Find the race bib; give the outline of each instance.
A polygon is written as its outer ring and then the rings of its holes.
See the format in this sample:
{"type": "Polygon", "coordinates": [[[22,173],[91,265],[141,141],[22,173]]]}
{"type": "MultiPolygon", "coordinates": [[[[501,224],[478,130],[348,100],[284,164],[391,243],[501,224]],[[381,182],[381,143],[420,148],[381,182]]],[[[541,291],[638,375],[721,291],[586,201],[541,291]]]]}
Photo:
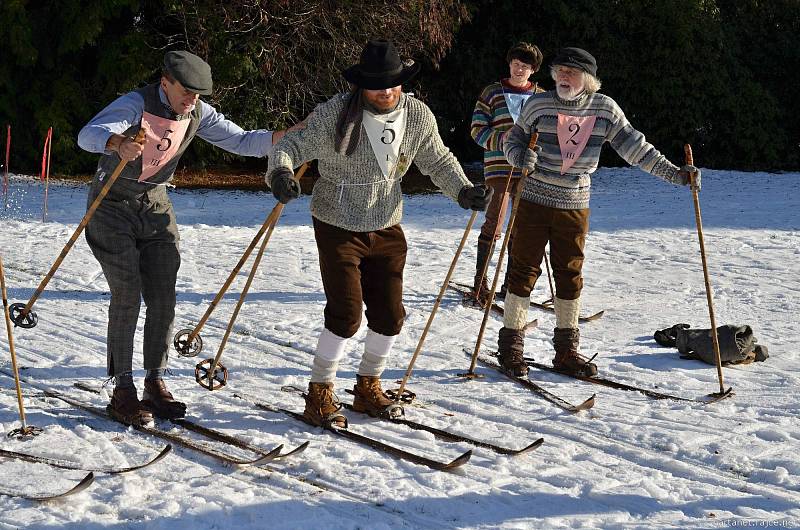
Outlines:
{"type": "Polygon", "coordinates": [[[191,120],[187,119],[177,121],[144,112],[142,118],[142,127],[148,128],[147,137],[142,156],[142,172],[137,181],[141,182],[146,180],[154,175],[170,160],[175,156],[185,135],[191,120]]]}
{"type": "Polygon", "coordinates": [[[580,156],[585,148],[594,126],[596,120],[596,116],[586,116],[582,117],[566,115],[558,113],[558,121],[557,132],[562,159],[561,174],[563,175],[567,170],[573,166],[575,162],[580,156]]]}
{"type": "Polygon", "coordinates": [[[368,137],[377,161],[385,178],[389,178],[398,162],[400,149],[406,126],[406,109],[402,108],[387,114],[375,115],[363,110],[362,123],[368,137]]]}
{"type": "Polygon", "coordinates": [[[515,124],[517,122],[524,104],[530,96],[530,94],[523,94],[509,93],[504,91],[503,93],[507,107],[512,118],[515,124]]]}

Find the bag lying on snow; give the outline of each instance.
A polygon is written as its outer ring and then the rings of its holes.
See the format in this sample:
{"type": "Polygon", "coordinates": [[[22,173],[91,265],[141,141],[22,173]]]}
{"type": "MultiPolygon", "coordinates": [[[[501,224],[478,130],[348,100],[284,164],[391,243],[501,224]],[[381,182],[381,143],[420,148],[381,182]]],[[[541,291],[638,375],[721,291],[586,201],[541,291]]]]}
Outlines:
{"type": "MultiPolygon", "coordinates": [[[[656,331],[653,337],[661,346],[676,347],[681,354],[681,358],[697,359],[712,365],[716,365],[711,329],[690,329],[689,324],[677,324],[672,327],[656,331]]],[[[750,326],[723,325],[717,328],[717,333],[720,351],[720,357],[722,364],[747,364],[757,361],[765,361],[768,357],[768,350],[766,346],[756,344],[756,340],[750,326]]]]}

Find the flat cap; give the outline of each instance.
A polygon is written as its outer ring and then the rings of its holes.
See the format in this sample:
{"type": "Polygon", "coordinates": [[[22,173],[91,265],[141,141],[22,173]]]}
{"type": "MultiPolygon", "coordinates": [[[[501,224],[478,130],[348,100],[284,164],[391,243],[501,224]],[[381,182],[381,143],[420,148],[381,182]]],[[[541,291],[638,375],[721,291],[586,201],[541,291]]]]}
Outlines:
{"type": "Polygon", "coordinates": [[[164,70],[182,84],[186,89],[201,95],[211,95],[213,87],[211,69],[209,65],[201,58],[185,50],[167,52],[164,57],[164,70]]]}
{"type": "Polygon", "coordinates": [[[556,56],[552,61],[551,65],[562,65],[577,68],[596,77],[597,73],[597,66],[595,58],[588,52],[580,48],[571,47],[567,47],[559,50],[556,56]]]}

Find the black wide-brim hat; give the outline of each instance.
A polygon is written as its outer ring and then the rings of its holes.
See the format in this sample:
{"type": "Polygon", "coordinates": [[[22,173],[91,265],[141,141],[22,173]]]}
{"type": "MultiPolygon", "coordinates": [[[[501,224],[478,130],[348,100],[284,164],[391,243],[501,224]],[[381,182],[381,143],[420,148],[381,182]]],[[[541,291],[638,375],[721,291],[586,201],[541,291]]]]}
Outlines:
{"type": "Polygon", "coordinates": [[[345,79],[349,82],[361,88],[372,90],[378,90],[395,87],[404,84],[416,75],[420,69],[420,65],[411,61],[404,63],[400,58],[392,42],[387,40],[371,40],[366,45],[361,54],[359,63],[348,68],[342,72],[345,79]]]}

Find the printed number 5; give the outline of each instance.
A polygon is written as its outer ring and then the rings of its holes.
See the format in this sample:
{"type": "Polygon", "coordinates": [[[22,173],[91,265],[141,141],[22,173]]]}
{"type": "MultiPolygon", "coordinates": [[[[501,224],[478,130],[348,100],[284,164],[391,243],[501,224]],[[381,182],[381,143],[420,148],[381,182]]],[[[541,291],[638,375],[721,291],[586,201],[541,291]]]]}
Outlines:
{"type": "Polygon", "coordinates": [[[384,125],[383,134],[380,141],[384,144],[392,144],[396,137],[396,134],[394,130],[388,127],[390,124],[394,123],[394,120],[387,120],[384,125]],[[387,136],[390,135],[390,137],[387,136]]]}

